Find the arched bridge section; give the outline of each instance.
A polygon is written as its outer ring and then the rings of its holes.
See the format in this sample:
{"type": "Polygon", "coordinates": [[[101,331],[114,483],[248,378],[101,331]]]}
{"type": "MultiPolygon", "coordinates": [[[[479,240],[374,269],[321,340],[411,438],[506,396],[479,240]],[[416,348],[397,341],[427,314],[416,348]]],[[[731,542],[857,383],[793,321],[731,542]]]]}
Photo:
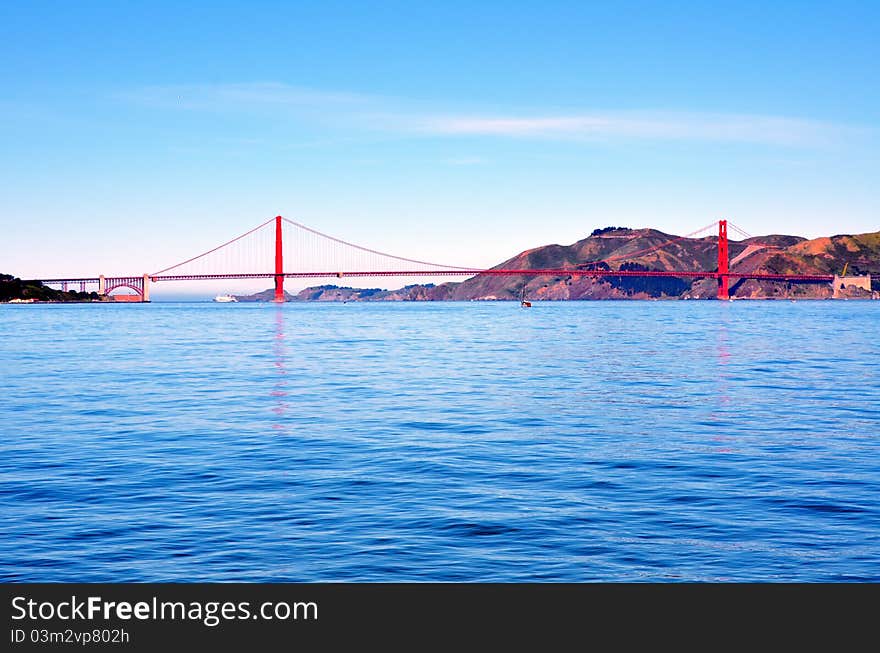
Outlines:
{"type": "Polygon", "coordinates": [[[115,296],[115,301],[127,301],[150,302],[150,279],[149,275],[145,275],[115,277],[100,275],[96,277],[76,277],[43,279],[39,281],[50,286],[58,286],[66,292],[72,284],[81,292],[95,292],[103,296],[112,296],[111,293],[115,290],[126,288],[133,291],[134,295],[115,296]],[[121,299],[130,297],[135,299],[121,299]]]}

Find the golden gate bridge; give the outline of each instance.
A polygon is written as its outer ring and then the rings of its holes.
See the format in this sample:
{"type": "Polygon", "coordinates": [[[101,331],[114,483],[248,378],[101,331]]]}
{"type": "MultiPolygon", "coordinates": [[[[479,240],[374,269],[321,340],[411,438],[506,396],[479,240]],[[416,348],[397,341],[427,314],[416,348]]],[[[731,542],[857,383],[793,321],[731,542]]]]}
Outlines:
{"type": "Polygon", "coordinates": [[[706,278],[718,280],[717,299],[730,299],[730,280],[749,279],[802,283],[832,283],[835,277],[828,275],[783,274],[736,271],[731,268],[745,256],[759,249],[780,247],[753,241],[751,236],[731,223],[730,227],[749,240],[744,250],[731,261],[729,254],[728,220],[717,221],[717,267],[711,270],[645,270],[619,269],[627,261],[663,249],[683,240],[696,237],[715,228],[715,222],[685,236],[671,238],[659,244],[624,254],[563,267],[549,268],[484,268],[447,265],[393,255],[345,241],[284,217],[276,216],[246,232],[211,249],[171,266],[144,275],[79,277],[38,279],[45,284],[60,285],[64,291],[77,284],[81,292],[96,285],[99,295],[110,295],[115,289],[126,288],[134,291],[133,300],[145,302],[150,301],[150,284],[160,282],[247,279],[274,279],[274,301],[285,302],[284,281],[290,278],[398,277],[451,276],[550,276],[706,278]]]}

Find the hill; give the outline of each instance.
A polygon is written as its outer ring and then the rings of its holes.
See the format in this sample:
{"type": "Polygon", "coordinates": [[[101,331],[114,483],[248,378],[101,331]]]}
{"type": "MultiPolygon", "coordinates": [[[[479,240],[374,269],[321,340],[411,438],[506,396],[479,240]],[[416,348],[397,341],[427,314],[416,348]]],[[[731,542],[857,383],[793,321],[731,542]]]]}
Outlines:
{"type": "MultiPolygon", "coordinates": [[[[378,288],[365,288],[342,287],[334,285],[324,285],[306,288],[295,295],[285,292],[285,301],[290,302],[305,301],[342,302],[351,301],[426,301],[439,299],[443,292],[433,284],[412,284],[396,290],[386,290],[378,288]]],[[[236,299],[240,302],[257,302],[274,301],[274,289],[268,289],[251,295],[237,295],[236,299]]]]}
{"type": "MultiPolygon", "coordinates": [[[[666,298],[711,299],[717,295],[717,282],[713,279],[613,277],[593,277],[582,275],[537,276],[531,275],[507,276],[477,275],[461,282],[436,285],[412,285],[396,290],[342,288],[330,285],[308,288],[288,298],[293,301],[428,301],[451,300],[518,300],[522,294],[534,300],[639,299],[666,298]]],[[[717,269],[717,237],[684,238],[648,228],[609,227],[594,230],[591,235],[570,245],[551,244],[523,251],[492,268],[509,270],[553,268],[624,270],[695,271],[717,269]]],[[[840,274],[845,267],[850,275],[872,274],[872,289],[880,292],[880,232],[852,235],[838,235],[810,240],[797,236],[775,234],[729,242],[730,269],[734,272],[827,275],[840,274]]],[[[831,298],[831,284],[801,284],[784,282],[731,279],[731,295],[740,298],[831,298]]],[[[272,299],[271,290],[239,300],[267,301],[272,299]]],[[[870,293],[853,288],[846,293],[854,297],[868,297],[870,293]]]]}
{"type": "MultiPolygon", "coordinates": [[[[589,237],[567,246],[553,244],[525,251],[498,265],[495,269],[553,268],[569,267],[583,268],[588,261],[610,260],[596,265],[602,269],[680,271],[717,270],[717,237],[682,238],[652,229],[612,228],[595,230],[589,237]],[[676,241],[660,250],[655,248],[670,241],[676,241]]],[[[635,278],[572,276],[495,276],[479,275],[454,286],[451,299],[517,299],[524,286],[526,296],[533,299],[714,298],[718,283],[713,279],[635,278]]],[[[860,275],[870,273],[874,276],[880,275],[880,232],[856,235],[843,235],[807,240],[798,236],[770,235],[729,242],[731,271],[765,273],[814,274],[829,275],[839,273],[848,265],[848,274],[860,275]]],[[[830,285],[793,283],[733,279],[730,292],[737,297],[831,297],[830,285]]]]}

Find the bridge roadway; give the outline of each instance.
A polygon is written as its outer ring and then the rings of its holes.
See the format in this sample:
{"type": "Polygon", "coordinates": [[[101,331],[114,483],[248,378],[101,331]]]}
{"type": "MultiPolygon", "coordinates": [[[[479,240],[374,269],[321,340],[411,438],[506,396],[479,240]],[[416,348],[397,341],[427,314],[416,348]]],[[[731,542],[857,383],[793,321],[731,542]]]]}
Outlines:
{"type": "MultiPolygon", "coordinates": [[[[469,270],[455,269],[451,270],[403,271],[339,271],[282,273],[285,278],[317,278],[423,276],[475,276],[479,275],[498,276],[581,276],[604,277],[642,277],[719,278],[723,276],[730,278],[745,278],[763,280],[815,283],[830,283],[835,278],[831,275],[778,274],[738,272],[730,272],[722,274],[717,272],[699,271],[592,270],[568,268],[550,268],[546,269],[490,269],[486,270],[474,269],[469,270]]],[[[186,275],[157,275],[148,277],[153,282],[166,281],[275,278],[277,273],[225,273],[220,274],[186,275]]],[[[65,281],[81,281],[81,279],[68,279],[65,281]]],[[[63,280],[49,280],[57,283],[63,280]]]]}
{"type": "MultiPolygon", "coordinates": [[[[575,268],[505,269],[481,269],[440,265],[387,254],[329,236],[280,215],[221,245],[182,262],[154,273],[141,276],[58,278],[40,280],[46,283],[81,283],[81,288],[88,284],[98,284],[100,294],[108,294],[116,288],[125,287],[132,289],[145,301],[149,301],[149,286],[151,282],[246,279],[274,279],[276,301],[284,301],[283,284],[286,278],[332,278],[480,276],[624,277],[707,278],[718,280],[718,299],[728,299],[730,279],[750,279],[799,283],[833,283],[836,277],[829,275],[783,274],[731,272],[728,250],[727,220],[718,220],[718,264],[714,271],[673,271],[592,269],[586,265],[575,268]],[[322,259],[330,262],[302,263],[324,271],[284,272],[283,239],[283,225],[285,221],[300,231],[342,250],[378,256],[379,260],[405,266],[425,266],[430,269],[330,270],[326,268],[352,264],[340,263],[340,259],[322,259]],[[257,273],[167,274],[176,269],[222,250],[274,222],[274,272],[257,273]]],[[[710,225],[697,232],[628,254],[626,258],[633,258],[694,236],[712,226],[710,225]]],[[[601,261],[591,261],[590,266],[621,260],[621,255],[601,261]]],[[[374,267],[377,263],[361,263],[365,267],[374,267]]],[[[257,263],[254,268],[264,268],[265,263],[257,263]]]]}

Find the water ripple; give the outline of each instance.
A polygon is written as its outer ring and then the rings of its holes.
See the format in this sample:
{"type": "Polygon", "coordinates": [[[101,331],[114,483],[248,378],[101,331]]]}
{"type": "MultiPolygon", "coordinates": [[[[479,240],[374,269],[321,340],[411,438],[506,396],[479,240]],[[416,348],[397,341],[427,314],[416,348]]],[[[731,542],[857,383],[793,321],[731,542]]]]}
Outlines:
{"type": "Polygon", "coordinates": [[[880,581],[880,388],[877,302],[634,302],[537,303],[527,312],[512,303],[464,303],[305,305],[0,306],[0,383],[5,388],[0,446],[0,581],[880,581]]]}

